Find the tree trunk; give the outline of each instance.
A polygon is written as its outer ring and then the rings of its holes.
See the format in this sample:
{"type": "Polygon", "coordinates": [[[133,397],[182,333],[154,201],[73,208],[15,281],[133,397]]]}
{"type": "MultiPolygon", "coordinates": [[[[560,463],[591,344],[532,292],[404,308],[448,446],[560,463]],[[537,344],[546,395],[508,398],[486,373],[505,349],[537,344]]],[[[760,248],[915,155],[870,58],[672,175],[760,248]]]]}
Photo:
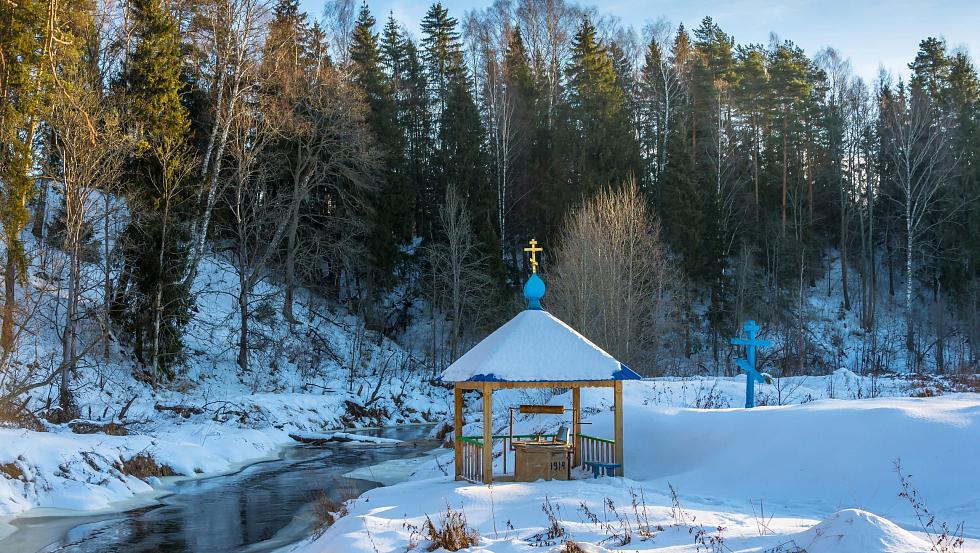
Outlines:
{"type": "Polygon", "coordinates": [[[906,297],[905,301],[906,329],[906,343],[907,351],[911,353],[914,348],[914,334],[912,312],[912,307],[913,294],[912,285],[913,267],[912,263],[913,251],[912,221],[911,214],[908,208],[906,210],[906,227],[907,237],[906,260],[906,297]]]}
{"type": "Polygon", "coordinates": [[[847,263],[848,251],[846,229],[842,214],[842,228],[841,251],[840,261],[841,271],[841,278],[843,301],[843,307],[845,311],[849,311],[851,309],[848,282],[848,267],[847,263]]]}
{"type": "Polygon", "coordinates": [[[16,288],[16,264],[13,255],[10,254],[12,244],[10,240],[7,241],[7,253],[4,274],[5,293],[4,300],[2,327],[0,331],[0,346],[6,354],[12,351],[14,339],[14,323],[16,299],[15,286],[16,288]]]}
{"type": "MultiPolygon", "coordinates": [[[[75,371],[76,359],[77,311],[80,269],[78,235],[72,228],[70,238],[72,244],[69,263],[69,278],[67,296],[67,308],[62,341],[62,353],[61,376],[59,399],[59,405],[63,412],[67,413],[71,407],[70,375],[75,371]]],[[[72,216],[68,217],[71,222],[72,216]]]]}
{"type": "Polygon", "coordinates": [[[32,235],[40,241],[43,237],[46,214],[47,199],[48,183],[47,179],[41,179],[40,188],[37,199],[37,205],[32,226],[32,235]]]}
{"type": "Polygon", "coordinates": [[[248,353],[249,313],[248,304],[249,288],[246,277],[245,268],[240,269],[240,288],[238,300],[240,315],[240,322],[239,349],[237,362],[243,373],[249,370],[248,362],[248,353]]]}
{"type": "Polygon", "coordinates": [[[782,156],[783,160],[782,167],[782,183],[781,206],[781,228],[782,236],[785,236],[787,217],[787,204],[788,168],[787,131],[787,124],[784,117],[783,128],[783,141],[782,156]]]}
{"type": "Polygon", "coordinates": [[[288,228],[287,237],[287,250],[285,272],[285,288],[284,301],[282,313],[287,322],[294,325],[298,322],[295,318],[293,312],[293,300],[295,284],[295,273],[296,247],[298,220],[298,209],[289,215],[291,215],[288,228]]]}

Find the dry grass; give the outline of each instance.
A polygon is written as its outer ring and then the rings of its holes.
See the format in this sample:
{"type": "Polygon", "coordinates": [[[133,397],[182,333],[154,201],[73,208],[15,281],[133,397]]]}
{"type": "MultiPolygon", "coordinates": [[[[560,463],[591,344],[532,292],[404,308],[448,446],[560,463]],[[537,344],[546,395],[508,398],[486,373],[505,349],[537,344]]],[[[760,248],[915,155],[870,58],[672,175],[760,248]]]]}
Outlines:
{"type": "Polygon", "coordinates": [[[8,478],[13,479],[22,479],[24,475],[23,471],[14,463],[9,463],[5,464],[0,464],[0,474],[2,474],[8,478]]]}
{"type": "Polygon", "coordinates": [[[438,528],[427,515],[425,526],[431,543],[428,548],[430,552],[441,548],[450,551],[458,551],[476,545],[479,540],[479,533],[474,529],[469,527],[463,511],[456,511],[447,505],[447,511],[440,516],[440,524],[438,528]]]}
{"type": "Polygon", "coordinates": [[[173,468],[166,464],[158,464],[153,457],[146,454],[139,454],[129,459],[125,459],[115,465],[118,470],[124,474],[136,477],[145,480],[150,477],[176,476],[180,475],[173,468]]]}
{"type": "Polygon", "coordinates": [[[314,520],[313,535],[315,539],[320,537],[326,530],[330,526],[335,523],[337,519],[344,517],[348,514],[347,502],[338,502],[333,499],[325,492],[321,491],[313,503],[313,510],[314,520]]]}

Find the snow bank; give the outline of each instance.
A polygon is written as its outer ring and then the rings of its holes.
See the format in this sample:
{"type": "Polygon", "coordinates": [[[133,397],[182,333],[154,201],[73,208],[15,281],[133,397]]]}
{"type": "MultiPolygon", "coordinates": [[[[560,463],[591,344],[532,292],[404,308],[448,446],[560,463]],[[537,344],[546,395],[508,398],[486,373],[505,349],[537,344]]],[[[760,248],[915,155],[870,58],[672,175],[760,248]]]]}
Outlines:
{"type": "MultiPolygon", "coordinates": [[[[68,432],[37,432],[21,430],[0,429],[0,464],[16,468],[17,478],[0,477],[0,515],[13,515],[35,507],[77,510],[100,510],[110,508],[112,504],[153,490],[148,482],[120,471],[123,462],[141,455],[152,457],[159,466],[167,465],[176,474],[190,476],[225,472],[235,469],[243,463],[269,457],[283,444],[291,441],[286,434],[276,429],[257,430],[224,428],[219,433],[213,425],[186,424],[165,432],[158,432],[151,435],[110,436],[99,434],[79,435],[68,432]]],[[[148,481],[157,483],[151,476],[148,481]]]]}

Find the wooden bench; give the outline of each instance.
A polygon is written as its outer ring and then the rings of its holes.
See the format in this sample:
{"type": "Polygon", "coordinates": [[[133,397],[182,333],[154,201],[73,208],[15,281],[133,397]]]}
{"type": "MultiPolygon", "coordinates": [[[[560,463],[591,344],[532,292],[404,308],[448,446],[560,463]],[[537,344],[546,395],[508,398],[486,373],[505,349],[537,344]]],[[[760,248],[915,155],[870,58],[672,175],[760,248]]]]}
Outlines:
{"type": "Polygon", "coordinates": [[[614,470],[621,468],[621,464],[613,463],[605,463],[590,461],[588,461],[583,464],[591,469],[594,478],[598,478],[601,472],[603,476],[614,476],[614,470]]]}

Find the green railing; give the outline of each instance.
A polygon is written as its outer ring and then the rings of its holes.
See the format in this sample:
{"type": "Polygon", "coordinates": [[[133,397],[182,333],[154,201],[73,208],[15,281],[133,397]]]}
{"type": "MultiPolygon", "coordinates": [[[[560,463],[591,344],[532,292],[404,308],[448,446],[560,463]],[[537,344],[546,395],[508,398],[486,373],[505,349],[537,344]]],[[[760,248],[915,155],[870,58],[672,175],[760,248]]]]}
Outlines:
{"type": "MultiPolygon", "coordinates": [[[[553,438],[558,434],[526,434],[522,435],[495,435],[491,436],[492,441],[493,440],[524,439],[531,438],[553,438]]],[[[461,442],[468,443],[479,446],[483,446],[483,436],[461,436],[461,442]]]]}
{"type": "Polygon", "coordinates": [[[615,441],[581,434],[576,434],[576,459],[581,466],[588,462],[613,463],[619,462],[616,458],[615,445],[615,441]]]}
{"type": "Polygon", "coordinates": [[[615,444],[614,440],[602,438],[581,434],[577,434],[577,437],[581,438],[585,438],[597,441],[598,442],[610,444],[615,444]]]}

